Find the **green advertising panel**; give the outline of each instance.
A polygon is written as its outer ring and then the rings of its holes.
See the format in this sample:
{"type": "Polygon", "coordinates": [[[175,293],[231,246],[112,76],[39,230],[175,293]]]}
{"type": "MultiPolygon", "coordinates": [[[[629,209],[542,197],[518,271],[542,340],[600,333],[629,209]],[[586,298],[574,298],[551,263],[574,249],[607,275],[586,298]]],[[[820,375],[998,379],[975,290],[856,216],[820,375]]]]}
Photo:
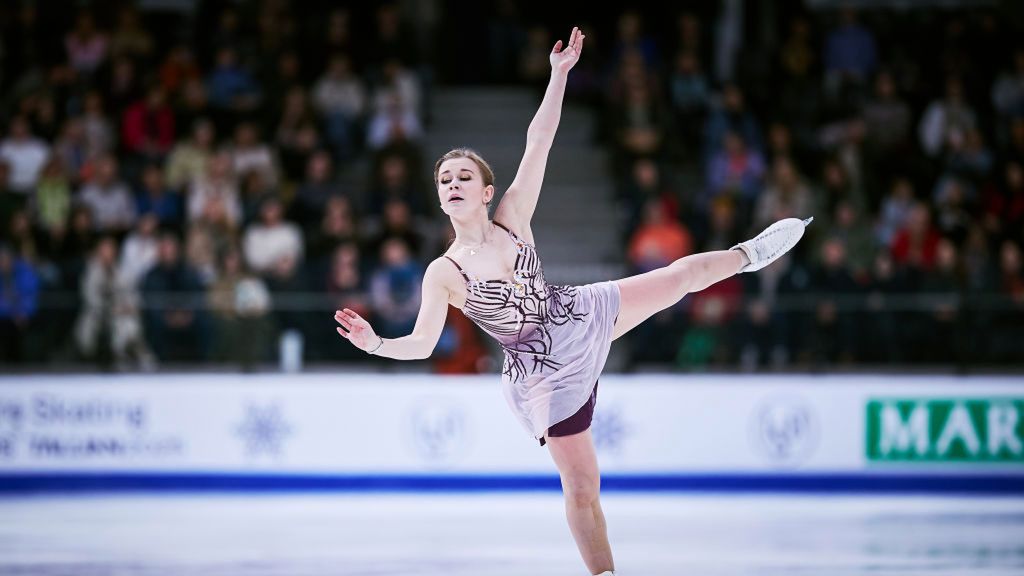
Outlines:
{"type": "Polygon", "coordinates": [[[866,456],[869,461],[888,462],[959,462],[1024,463],[1024,398],[994,397],[990,398],[877,398],[869,400],[866,407],[866,456]]]}

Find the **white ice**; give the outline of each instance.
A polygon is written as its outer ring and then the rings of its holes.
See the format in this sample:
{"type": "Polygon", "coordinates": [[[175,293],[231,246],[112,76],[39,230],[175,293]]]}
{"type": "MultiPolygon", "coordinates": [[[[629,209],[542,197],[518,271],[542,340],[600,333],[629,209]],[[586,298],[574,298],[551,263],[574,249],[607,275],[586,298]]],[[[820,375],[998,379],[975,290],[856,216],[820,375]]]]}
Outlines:
{"type": "MultiPolygon", "coordinates": [[[[311,493],[306,494],[53,496],[0,498],[0,575],[133,575],[302,576],[306,575],[583,576],[587,575],[565,521],[559,494],[357,494],[311,493]]],[[[816,575],[1024,575],[1024,499],[1001,498],[824,496],[638,495],[611,492],[602,496],[618,575],[816,575]]]]}

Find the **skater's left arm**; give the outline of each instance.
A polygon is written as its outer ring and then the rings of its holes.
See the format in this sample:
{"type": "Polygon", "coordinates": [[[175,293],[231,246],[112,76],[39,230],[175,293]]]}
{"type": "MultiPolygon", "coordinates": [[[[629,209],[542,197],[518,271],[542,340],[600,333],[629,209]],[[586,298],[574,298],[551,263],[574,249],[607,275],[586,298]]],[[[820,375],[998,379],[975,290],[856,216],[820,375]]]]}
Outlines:
{"type": "MultiPolygon", "coordinates": [[[[536,207],[549,153],[560,119],[562,104],[568,73],[578,60],[582,51],[584,36],[579,28],[574,28],[567,46],[563,51],[561,39],[556,43],[550,55],[552,70],[551,77],[541,104],[528,129],[526,149],[515,178],[505,194],[510,200],[512,207],[520,222],[528,226],[536,207]]],[[[495,219],[501,219],[496,213],[495,219]]]]}

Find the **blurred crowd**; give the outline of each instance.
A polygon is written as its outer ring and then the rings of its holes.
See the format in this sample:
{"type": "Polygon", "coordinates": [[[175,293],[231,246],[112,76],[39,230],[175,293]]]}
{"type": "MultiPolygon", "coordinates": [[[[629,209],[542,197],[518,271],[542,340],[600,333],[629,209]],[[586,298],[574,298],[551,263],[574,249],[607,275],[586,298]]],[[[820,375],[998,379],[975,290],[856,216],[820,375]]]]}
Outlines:
{"type": "MultiPolygon", "coordinates": [[[[651,20],[639,12],[623,12],[607,47],[602,81],[579,87],[599,109],[603,139],[611,151],[620,204],[629,221],[623,237],[633,273],[645,272],[695,252],[725,249],[757,234],[777,219],[816,217],[799,246],[780,262],[755,274],[741,274],[690,296],[637,329],[632,360],[672,361],[682,368],[721,365],[748,368],[854,364],[1020,364],[1024,358],[1024,273],[1020,254],[1024,235],[1024,46],[1014,20],[996,9],[942,13],[885,11],[860,14],[850,8],[813,14],[779,1],[772,41],[752,34],[731,60],[721,58],[730,46],[707,37],[714,28],[699,12],[680,11],[660,36],[646,32],[651,20]]],[[[757,21],[759,4],[746,3],[757,21]]]]}
{"type": "MultiPolygon", "coordinates": [[[[126,369],[152,369],[165,362],[236,362],[248,367],[275,359],[282,335],[301,338],[306,360],[365,359],[366,355],[335,335],[326,312],[347,306],[365,317],[384,338],[406,335],[416,323],[424,265],[443,252],[451,234],[442,227],[423,147],[434,75],[443,65],[426,57],[419,39],[431,39],[404,3],[316,5],[316,10],[279,0],[201,3],[190,19],[143,12],[131,2],[97,2],[76,10],[48,10],[46,1],[7,2],[0,11],[0,362],[94,362],[126,369]]],[[[850,9],[809,14],[796,2],[778,2],[773,29],[727,42],[725,3],[694,3],[694,10],[624,11],[593,22],[531,23],[515,2],[497,2],[489,14],[482,54],[446,79],[545,85],[552,40],[576,23],[588,30],[586,54],[570,75],[566,99],[593,107],[597,127],[594,144],[608,149],[631,273],[647,271],[694,252],[728,248],[780,218],[816,216],[797,250],[768,269],[727,279],[655,316],[629,336],[632,361],[676,362],[680,367],[932,362],[1019,363],[1024,356],[1024,271],[1024,44],[998,10],[859,14],[850,9]]],[[[432,361],[437,371],[472,372],[494,369],[479,331],[453,308],[432,361]]]]}
{"type": "MultiPolygon", "coordinates": [[[[0,358],[3,362],[96,361],[110,367],[151,369],[164,362],[229,361],[251,366],[276,358],[281,334],[301,337],[306,360],[360,358],[366,355],[335,335],[328,311],[348,307],[367,317],[381,336],[394,337],[410,333],[417,313],[424,258],[444,248],[421,230],[434,196],[421,151],[429,67],[419,60],[409,25],[395,4],[381,4],[357,13],[343,6],[305,13],[280,0],[240,4],[208,3],[176,33],[169,14],[145,14],[130,2],[98,3],[75,12],[46,10],[46,3],[12,2],[1,6],[3,138],[0,142],[0,358]],[[354,165],[369,166],[369,177],[346,186],[339,175],[354,165]],[[371,27],[357,25],[356,18],[372,20],[371,27]]],[[[456,317],[446,331],[434,361],[439,370],[473,370],[484,351],[456,317]]]]}

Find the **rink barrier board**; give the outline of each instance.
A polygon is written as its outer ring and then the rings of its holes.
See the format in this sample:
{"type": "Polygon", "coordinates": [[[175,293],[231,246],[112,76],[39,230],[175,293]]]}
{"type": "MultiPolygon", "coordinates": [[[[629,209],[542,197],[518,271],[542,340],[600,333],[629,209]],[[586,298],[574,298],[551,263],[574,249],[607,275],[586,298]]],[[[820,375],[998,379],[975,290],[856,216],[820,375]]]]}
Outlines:
{"type": "MultiPolygon", "coordinates": [[[[52,376],[0,377],[0,492],[55,490],[283,490],[392,491],[559,490],[549,455],[507,410],[496,376],[209,374],[160,376],[52,376]]],[[[1024,480],[1024,379],[1012,377],[786,375],[726,376],[722,375],[603,375],[592,431],[606,489],[636,491],[695,490],[758,491],[861,491],[1021,493],[1024,480]]]]}

